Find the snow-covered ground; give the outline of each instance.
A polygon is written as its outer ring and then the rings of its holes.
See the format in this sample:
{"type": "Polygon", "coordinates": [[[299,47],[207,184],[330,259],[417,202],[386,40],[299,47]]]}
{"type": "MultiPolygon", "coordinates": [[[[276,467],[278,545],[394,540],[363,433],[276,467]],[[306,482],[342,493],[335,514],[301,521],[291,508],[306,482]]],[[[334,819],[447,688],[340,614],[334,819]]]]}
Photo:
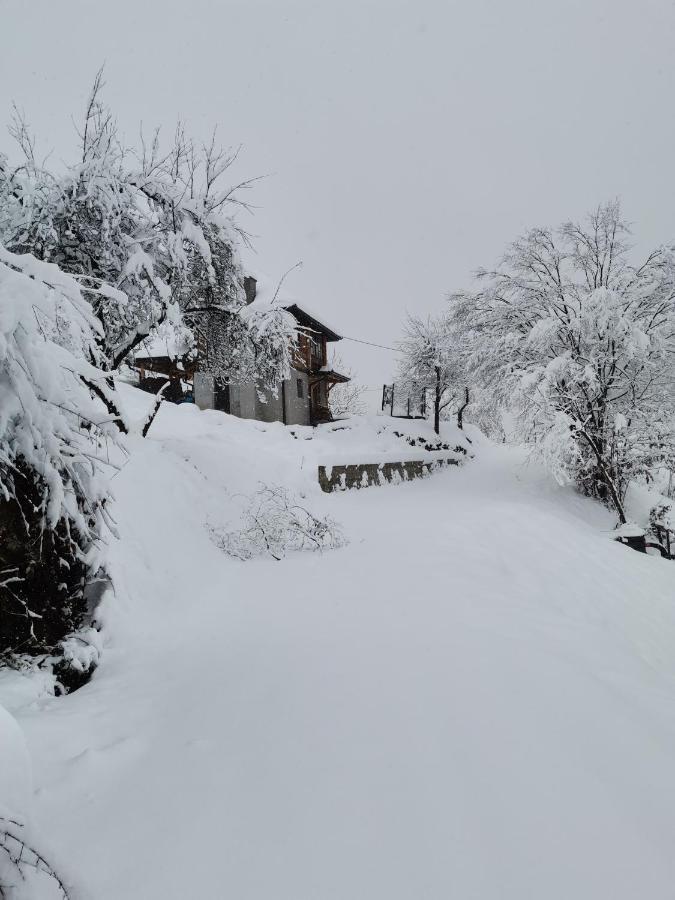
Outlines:
{"type": "MultiPolygon", "coordinates": [[[[474,435],[475,460],[420,482],[324,496],[315,484],[316,463],[396,452],[398,439],[369,422],[310,441],[310,430],[241,422],[219,414],[165,406],[146,440],[132,439],[129,459],[113,480],[121,539],[109,551],[118,594],[105,610],[106,649],[92,683],[64,699],[41,695],[37,679],[0,678],[0,700],[13,710],[25,732],[33,764],[33,820],[53,849],[54,861],[76,874],[82,897],[98,900],[177,900],[185,898],[248,900],[496,900],[672,899],[675,871],[675,565],[634,553],[610,541],[611,514],[557,485],[514,449],[493,446],[474,435]],[[240,562],[227,557],[210,540],[205,524],[227,525],[260,479],[304,492],[307,506],[340,520],[351,543],[340,551],[240,562]]],[[[126,389],[140,417],[149,398],[126,389]]]]}

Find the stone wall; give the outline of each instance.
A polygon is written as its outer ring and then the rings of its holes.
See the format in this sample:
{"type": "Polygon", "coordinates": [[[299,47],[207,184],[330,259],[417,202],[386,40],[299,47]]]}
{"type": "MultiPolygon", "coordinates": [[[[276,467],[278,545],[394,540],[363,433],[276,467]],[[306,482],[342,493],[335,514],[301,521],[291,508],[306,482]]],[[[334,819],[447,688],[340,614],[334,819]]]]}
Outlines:
{"type": "Polygon", "coordinates": [[[427,460],[413,460],[409,461],[322,466],[318,466],[318,481],[323,491],[327,492],[376,486],[388,483],[397,483],[427,476],[436,469],[450,465],[458,466],[462,460],[456,457],[443,457],[427,460]]]}

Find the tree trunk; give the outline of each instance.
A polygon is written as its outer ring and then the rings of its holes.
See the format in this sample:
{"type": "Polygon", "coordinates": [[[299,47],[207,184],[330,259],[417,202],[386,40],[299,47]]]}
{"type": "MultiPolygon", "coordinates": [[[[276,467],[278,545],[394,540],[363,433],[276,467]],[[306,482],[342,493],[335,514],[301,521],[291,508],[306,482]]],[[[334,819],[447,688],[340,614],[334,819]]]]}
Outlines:
{"type": "Polygon", "coordinates": [[[463,414],[465,409],[469,403],[469,388],[465,386],[465,396],[463,404],[459,408],[457,412],[457,424],[460,429],[463,429],[463,414]]]}
{"type": "Polygon", "coordinates": [[[104,403],[109,414],[114,417],[113,421],[122,434],[128,434],[128,427],[122,416],[120,411],[110,396],[105,393],[100,386],[80,374],[80,379],[87,388],[104,403]]]}
{"type": "Polygon", "coordinates": [[[598,486],[602,486],[606,492],[605,498],[602,498],[601,490],[598,490],[598,496],[606,501],[608,497],[615,509],[621,524],[625,524],[627,520],[625,512],[618,488],[614,481],[612,474],[608,469],[598,444],[590,435],[584,431],[578,432],[583,436],[594,454],[597,462],[597,468],[598,486]]]}
{"type": "Polygon", "coordinates": [[[155,402],[153,407],[147,417],[145,423],[142,428],[142,437],[146,437],[163,401],[163,393],[170,384],[170,380],[167,380],[155,396],[155,402]]]}
{"type": "Polygon", "coordinates": [[[434,430],[436,434],[440,434],[440,413],[441,397],[442,393],[441,388],[441,370],[439,366],[435,367],[436,378],[434,402],[434,430]]]}

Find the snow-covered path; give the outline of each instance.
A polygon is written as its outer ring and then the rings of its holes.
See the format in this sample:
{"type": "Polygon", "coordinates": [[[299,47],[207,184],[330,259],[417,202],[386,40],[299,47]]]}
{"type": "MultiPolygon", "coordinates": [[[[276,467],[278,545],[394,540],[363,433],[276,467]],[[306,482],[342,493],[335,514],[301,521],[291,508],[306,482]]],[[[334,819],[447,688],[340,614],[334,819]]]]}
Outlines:
{"type": "Polygon", "coordinates": [[[37,821],[93,900],[174,900],[194,898],[245,900],[470,900],[673,898],[675,872],[675,566],[625,550],[608,541],[609,515],[523,465],[517,452],[484,446],[473,464],[422,482],[333,496],[323,501],[351,536],[351,546],[333,553],[241,564],[225,558],[200,533],[203,460],[160,445],[132,460],[117,488],[126,556],[118,558],[119,595],[103,664],[92,683],[64,700],[50,700],[18,710],[35,760],[37,821]],[[184,476],[167,488],[167,480],[180,464],[184,476]],[[132,496],[143,485],[142,503],[132,496]]]}

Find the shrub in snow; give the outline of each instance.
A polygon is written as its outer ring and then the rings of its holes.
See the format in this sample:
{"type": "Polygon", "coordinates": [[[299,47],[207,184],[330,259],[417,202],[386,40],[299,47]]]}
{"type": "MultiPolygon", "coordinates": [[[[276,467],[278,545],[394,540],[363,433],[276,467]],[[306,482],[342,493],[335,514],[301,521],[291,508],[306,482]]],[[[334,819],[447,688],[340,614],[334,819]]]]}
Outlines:
{"type": "Polygon", "coordinates": [[[106,508],[108,489],[101,467],[111,443],[116,441],[122,421],[100,370],[94,364],[98,357],[96,338],[101,328],[75,281],[53,265],[10,253],[0,246],[0,652],[38,653],[53,650],[59,640],[80,627],[86,617],[88,586],[99,574],[102,565],[101,538],[111,524],[106,508]]]}
{"type": "Polygon", "coordinates": [[[352,416],[359,416],[367,414],[366,387],[353,381],[353,371],[346,365],[341,357],[337,352],[333,351],[329,363],[329,368],[350,378],[349,382],[335,384],[330,390],[328,397],[330,410],[334,419],[340,419],[352,416]]]}
{"type": "MultiPolygon", "coordinates": [[[[428,437],[407,435],[397,430],[392,433],[397,437],[401,438],[408,444],[416,449],[423,449],[427,451],[451,451],[466,455],[467,451],[466,447],[457,444],[454,448],[447,443],[440,440],[431,441],[428,437]]],[[[471,444],[470,438],[464,438],[471,444]]]]}
{"type": "Polygon", "coordinates": [[[71,895],[63,879],[37,847],[36,841],[27,831],[25,826],[13,820],[0,817],[0,898],[12,900],[69,900],[71,895]]]}
{"type": "Polygon", "coordinates": [[[57,650],[59,654],[52,666],[58,690],[68,693],[77,689],[87,682],[98,665],[102,649],[102,639],[100,631],[93,627],[88,627],[67,636],[60,642],[57,650]]]}
{"type": "Polygon", "coordinates": [[[598,207],[585,224],[567,223],[557,230],[534,229],[511,245],[497,269],[480,271],[481,289],[452,296],[449,325],[473,381],[510,411],[518,437],[530,443],[561,481],[572,480],[586,493],[614,506],[621,522],[626,521],[623,503],[627,484],[673,457],[675,397],[672,387],[675,369],[675,258],[670,248],[656,248],[640,266],[628,261],[627,229],[616,203],[598,207]]]}
{"type": "Polygon", "coordinates": [[[343,547],[347,542],[339,525],[329,517],[317,517],[299,503],[289,491],[279,486],[263,486],[251,498],[244,512],[244,527],[238,531],[222,532],[211,528],[212,538],[217,546],[233,557],[244,560],[267,554],[279,561],[287,552],[307,550],[319,551],[343,547]]]}

